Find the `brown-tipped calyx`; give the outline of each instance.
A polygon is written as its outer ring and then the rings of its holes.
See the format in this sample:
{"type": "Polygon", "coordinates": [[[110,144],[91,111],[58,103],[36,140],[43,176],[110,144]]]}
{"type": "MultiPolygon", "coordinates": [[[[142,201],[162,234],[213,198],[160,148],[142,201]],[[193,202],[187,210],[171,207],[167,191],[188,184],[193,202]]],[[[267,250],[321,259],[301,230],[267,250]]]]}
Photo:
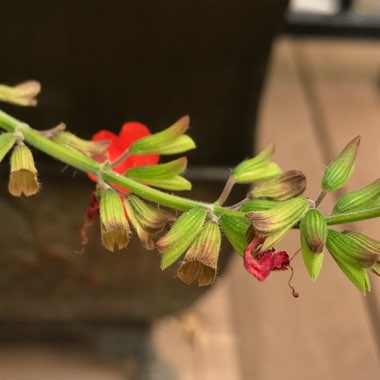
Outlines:
{"type": "Polygon", "coordinates": [[[37,177],[37,170],[35,166],[33,156],[29,148],[22,143],[21,143],[14,148],[11,157],[11,171],[8,189],[11,194],[18,197],[22,195],[29,196],[36,194],[39,190],[40,186],[37,177]]]}
{"type": "Polygon", "coordinates": [[[197,238],[191,245],[186,254],[184,260],[179,269],[177,274],[180,279],[188,285],[197,279],[199,286],[205,286],[210,285],[215,281],[217,270],[217,264],[219,255],[221,240],[221,235],[219,227],[217,223],[213,221],[207,222],[197,238]]]}
{"type": "Polygon", "coordinates": [[[121,249],[127,246],[129,239],[130,228],[125,213],[122,201],[114,189],[107,189],[101,196],[99,206],[101,230],[101,240],[104,247],[113,253],[115,249],[121,249]]]}

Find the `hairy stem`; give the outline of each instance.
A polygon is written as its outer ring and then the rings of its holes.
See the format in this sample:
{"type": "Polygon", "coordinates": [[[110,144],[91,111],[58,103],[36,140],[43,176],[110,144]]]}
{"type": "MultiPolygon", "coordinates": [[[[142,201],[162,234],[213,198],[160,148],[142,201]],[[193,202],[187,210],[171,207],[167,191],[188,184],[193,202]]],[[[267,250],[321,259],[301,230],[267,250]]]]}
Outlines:
{"type": "MultiPolygon", "coordinates": [[[[0,127],[6,131],[22,133],[24,137],[25,142],[48,155],[64,163],[84,172],[94,174],[110,184],[116,184],[126,189],[147,200],[155,202],[168,207],[183,211],[199,206],[205,207],[212,211],[217,215],[227,214],[232,216],[243,217],[245,213],[216,205],[198,201],[166,193],[151,187],[146,186],[106,168],[100,163],[77,152],[60,145],[49,139],[43,136],[37,131],[31,128],[26,124],[0,110],[0,127]]],[[[325,219],[328,225],[334,225],[350,223],[378,217],[380,216],[380,206],[369,210],[363,210],[355,212],[326,216],[325,219]]]]}
{"type": "Polygon", "coordinates": [[[147,200],[153,201],[165,206],[183,211],[189,210],[194,207],[201,206],[211,209],[218,215],[227,214],[239,216],[244,216],[241,212],[225,209],[219,206],[214,206],[210,204],[181,197],[163,192],[159,190],[149,187],[103,167],[100,163],[77,152],[69,149],[54,142],[43,136],[37,131],[31,128],[26,124],[0,110],[0,127],[7,131],[12,132],[18,131],[23,134],[25,141],[30,145],[50,156],[81,171],[99,176],[108,183],[116,184],[134,193],[147,200]]]}

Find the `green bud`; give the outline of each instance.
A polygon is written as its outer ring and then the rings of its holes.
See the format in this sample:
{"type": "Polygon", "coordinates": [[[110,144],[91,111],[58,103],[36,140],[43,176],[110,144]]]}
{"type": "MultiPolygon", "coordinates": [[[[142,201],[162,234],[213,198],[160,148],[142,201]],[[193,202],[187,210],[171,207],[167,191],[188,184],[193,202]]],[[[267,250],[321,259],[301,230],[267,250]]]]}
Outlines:
{"type": "Polygon", "coordinates": [[[184,260],[179,269],[177,274],[179,278],[187,284],[189,284],[198,278],[198,285],[201,286],[211,285],[214,281],[216,277],[218,260],[221,242],[221,235],[219,227],[217,223],[213,221],[208,221],[195,240],[191,245],[186,254],[184,260]]]}
{"type": "Polygon", "coordinates": [[[18,197],[22,195],[30,196],[36,194],[39,190],[40,186],[37,179],[37,170],[35,166],[33,156],[31,150],[27,146],[22,143],[16,146],[13,151],[11,157],[11,171],[8,189],[11,194],[18,197]]]}
{"type": "Polygon", "coordinates": [[[37,101],[35,97],[38,95],[41,89],[41,86],[39,82],[31,80],[19,84],[15,86],[0,85],[0,100],[5,102],[21,106],[37,106],[37,101]]]}
{"type": "Polygon", "coordinates": [[[190,137],[185,134],[189,127],[189,122],[190,120],[188,116],[184,116],[171,126],[163,131],[154,134],[143,138],[135,142],[130,146],[129,150],[131,154],[162,154],[160,155],[181,153],[195,148],[195,143],[190,137]]]}
{"type": "Polygon", "coordinates": [[[355,252],[359,252],[360,249],[356,243],[351,239],[343,234],[333,230],[329,230],[326,244],[327,248],[340,268],[357,288],[364,294],[368,291],[370,291],[370,284],[367,270],[358,265],[353,258],[355,256],[355,252]]]}
{"type": "Polygon", "coordinates": [[[342,232],[355,242],[360,248],[363,252],[361,260],[359,261],[359,265],[366,267],[371,267],[377,263],[380,259],[380,241],[373,239],[362,233],[356,231],[346,230],[342,232]]]}
{"type": "Polygon", "coordinates": [[[261,249],[265,250],[269,248],[284,237],[289,230],[300,220],[309,207],[309,204],[307,200],[302,198],[296,198],[281,202],[281,204],[274,208],[266,211],[252,211],[245,214],[251,221],[253,228],[260,234],[267,237],[264,242],[261,249]]]}
{"type": "Polygon", "coordinates": [[[327,236],[327,225],[325,220],[318,209],[309,209],[304,216],[301,221],[300,226],[301,235],[303,235],[306,243],[310,251],[315,254],[319,254],[323,252],[323,251],[327,236]]]}
{"type": "Polygon", "coordinates": [[[156,244],[157,249],[162,253],[161,265],[161,269],[164,270],[178,260],[179,258],[196,238],[203,226],[207,212],[205,208],[201,207],[196,207],[182,214],[176,221],[168,233],[158,240],[156,244]]]}
{"type": "Polygon", "coordinates": [[[130,204],[133,209],[135,214],[144,230],[145,230],[151,233],[156,233],[161,231],[166,228],[167,225],[175,220],[176,218],[174,214],[156,205],[153,205],[143,200],[136,195],[130,194],[127,198],[128,203],[130,204]]]}
{"type": "Polygon", "coordinates": [[[305,265],[313,281],[316,280],[319,275],[323,262],[323,250],[327,236],[327,225],[325,220],[318,209],[309,209],[301,220],[300,226],[301,246],[302,253],[305,265]]]}
{"type": "Polygon", "coordinates": [[[62,131],[57,133],[52,136],[52,140],[58,144],[81,153],[86,156],[91,157],[95,157],[99,156],[106,157],[106,150],[110,143],[109,141],[90,141],[82,139],[71,133],[66,131],[62,131]]]}
{"type": "Polygon", "coordinates": [[[371,245],[370,238],[364,239],[365,235],[363,234],[353,232],[348,232],[344,233],[333,230],[328,230],[328,238],[333,242],[334,246],[339,248],[339,252],[343,252],[343,259],[350,262],[354,265],[364,268],[370,268],[377,260],[379,254],[374,252],[373,248],[367,249],[371,245]]]}
{"type": "Polygon", "coordinates": [[[350,177],[353,171],[354,163],[357,153],[360,142],[360,136],[358,136],[349,142],[339,155],[333,162],[328,165],[324,172],[322,180],[322,189],[329,192],[335,191],[343,187],[346,183],[350,177]]]}
{"type": "Polygon", "coordinates": [[[116,191],[112,189],[107,189],[101,196],[99,206],[101,230],[101,240],[104,247],[114,253],[115,248],[120,249],[126,247],[129,241],[129,233],[130,231],[128,222],[125,213],[123,203],[116,191]]]}
{"type": "Polygon", "coordinates": [[[167,163],[154,165],[142,166],[137,167],[127,170],[125,176],[148,185],[169,190],[191,190],[191,183],[187,180],[179,175],[185,171],[187,164],[187,160],[185,156],[176,160],[167,163]]]}
{"type": "Polygon", "coordinates": [[[242,162],[238,165],[232,170],[232,174],[235,179],[235,183],[249,183],[261,180],[266,180],[274,178],[281,174],[281,170],[278,165],[271,161],[272,154],[274,149],[273,145],[271,145],[266,148],[260,153],[256,156],[251,159],[246,160],[242,162]]]}
{"type": "Polygon", "coordinates": [[[296,170],[292,170],[281,174],[281,175],[276,178],[254,187],[249,193],[250,197],[255,198],[267,198],[280,200],[284,200],[292,198],[297,196],[303,193],[305,189],[306,185],[306,179],[304,175],[301,171],[296,170]]]}
{"type": "Polygon", "coordinates": [[[196,148],[196,145],[193,139],[188,135],[182,135],[175,140],[171,142],[170,142],[166,145],[162,145],[159,152],[158,153],[162,155],[166,155],[179,154],[196,148]]]}
{"type": "Polygon", "coordinates": [[[341,197],[334,206],[333,213],[343,213],[361,210],[369,209],[380,206],[380,178],[371,184],[359,190],[348,193],[341,197]]]}
{"type": "Polygon", "coordinates": [[[163,231],[169,223],[175,219],[174,215],[165,210],[161,209],[157,206],[153,206],[134,195],[130,195],[124,199],[124,205],[127,212],[128,218],[145,248],[151,250],[155,247],[154,241],[159,233],[163,231]]]}
{"type": "Polygon", "coordinates": [[[237,217],[224,214],[220,216],[219,221],[220,226],[234,249],[242,256],[248,244],[246,235],[249,227],[250,223],[249,219],[245,217],[237,217]]]}
{"type": "Polygon", "coordinates": [[[245,212],[254,211],[262,211],[269,210],[276,207],[281,204],[281,201],[265,199],[254,199],[252,200],[247,202],[242,205],[241,210],[241,211],[245,212]]]}
{"type": "Polygon", "coordinates": [[[16,141],[16,137],[11,133],[4,133],[0,134],[0,162],[2,161],[5,156],[11,149],[14,145],[16,141]]]}

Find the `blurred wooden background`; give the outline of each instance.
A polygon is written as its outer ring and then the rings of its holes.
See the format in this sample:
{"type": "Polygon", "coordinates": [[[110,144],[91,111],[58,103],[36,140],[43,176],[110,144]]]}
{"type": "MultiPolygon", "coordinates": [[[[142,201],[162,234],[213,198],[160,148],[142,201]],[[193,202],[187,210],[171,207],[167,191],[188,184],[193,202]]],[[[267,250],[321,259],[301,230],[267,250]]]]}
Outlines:
{"type": "MultiPolygon", "coordinates": [[[[151,345],[155,353],[170,369],[171,376],[160,377],[159,370],[152,378],[166,380],[238,380],[315,379],[374,380],[380,378],[380,280],[372,275],[373,292],[364,298],[338,269],[327,254],[324,267],[317,283],[310,281],[303,266],[301,255],[295,262],[294,284],[301,297],[294,300],[287,285],[289,272],[274,273],[263,283],[258,282],[244,271],[241,259],[237,256],[232,260],[229,270],[206,295],[183,314],[158,320],[153,329],[151,345]]],[[[317,196],[323,168],[349,140],[358,134],[362,135],[362,143],[349,189],[357,189],[380,177],[380,43],[374,42],[338,40],[296,40],[282,37],[274,46],[271,65],[261,107],[257,144],[262,147],[270,141],[276,144],[276,159],[284,169],[302,169],[309,179],[306,195],[313,199],[317,196]]],[[[107,359],[97,353],[76,347],[14,344],[0,346],[0,380],[37,379],[105,380],[122,379],[133,379],[134,364],[126,360],[107,359]]],[[[360,223],[360,229],[380,240],[379,220],[360,223]]],[[[294,232],[279,248],[294,252],[300,245],[294,232]]],[[[335,199],[330,195],[322,208],[328,213],[335,199]]]]}

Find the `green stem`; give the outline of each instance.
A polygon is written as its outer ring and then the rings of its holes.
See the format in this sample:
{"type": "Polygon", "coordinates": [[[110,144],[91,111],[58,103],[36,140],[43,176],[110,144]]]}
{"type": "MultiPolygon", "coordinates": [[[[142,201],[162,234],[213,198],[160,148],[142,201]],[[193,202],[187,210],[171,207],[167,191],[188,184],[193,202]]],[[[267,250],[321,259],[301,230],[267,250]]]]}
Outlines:
{"type": "Polygon", "coordinates": [[[0,110],[0,127],[9,132],[14,132],[18,130],[22,133],[26,142],[30,145],[52,157],[60,161],[84,172],[100,176],[108,183],[116,184],[134,193],[147,200],[153,201],[165,206],[183,211],[199,206],[212,208],[217,215],[226,214],[238,216],[243,216],[242,212],[230,210],[224,208],[166,193],[156,189],[144,185],[126,177],[118,174],[112,170],[104,169],[100,163],[81,154],[58,144],[51,140],[43,136],[37,131],[31,128],[26,124],[0,110]]]}
{"type": "MultiPolygon", "coordinates": [[[[81,171],[103,177],[106,182],[118,185],[134,193],[147,200],[155,202],[168,207],[184,211],[200,206],[212,209],[216,215],[228,214],[232,216],[243,217],[244,213],[240,211],[233,210],[216,205],[189,199],[182,197],[166,193],[151,187],[146,186],[131,179],[103,167],[100,163],[81,154],[58,144],[42,135],[37,131],[31,128],[26,124],[0,110],[0,127],[9,132],[20,131],[23,135],[26,142],[30,145],[52,157],[81,171]]],[[[380,216],[380,206],[369,210],[364,210],[355,212],[326,216],[325,219],[328,225],[333,225],[350,223],[378,217],[380,216]]]]}
{"type": "Polygon", "coordinates": [[[328,225],[334,225],[350,223],[371,219],[375,218],[380,217],[380,207],[376,207],[368,210],[363,210],[359,211],[346,213],[330,215],[325,217],[325,219],[328,225]]]}

